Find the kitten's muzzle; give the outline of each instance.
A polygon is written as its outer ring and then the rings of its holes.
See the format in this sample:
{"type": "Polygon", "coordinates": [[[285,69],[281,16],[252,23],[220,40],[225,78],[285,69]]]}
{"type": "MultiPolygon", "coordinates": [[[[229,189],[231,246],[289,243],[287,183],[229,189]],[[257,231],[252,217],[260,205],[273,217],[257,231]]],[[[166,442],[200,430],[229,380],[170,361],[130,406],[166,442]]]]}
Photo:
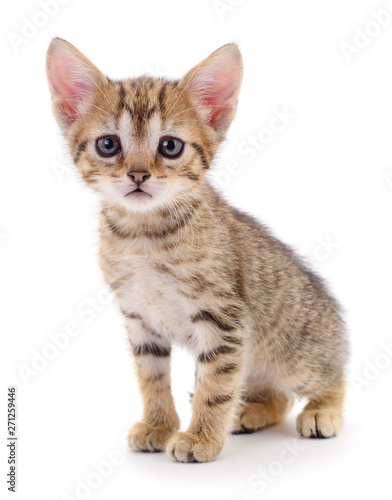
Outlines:
{"type": "Polygon", "coordinates": [[[127,173],[127,174],[137,186],[139,188],[140,185],[151,177],[151,175],[148,171],[144,170],[132,170],[127,173]]]}

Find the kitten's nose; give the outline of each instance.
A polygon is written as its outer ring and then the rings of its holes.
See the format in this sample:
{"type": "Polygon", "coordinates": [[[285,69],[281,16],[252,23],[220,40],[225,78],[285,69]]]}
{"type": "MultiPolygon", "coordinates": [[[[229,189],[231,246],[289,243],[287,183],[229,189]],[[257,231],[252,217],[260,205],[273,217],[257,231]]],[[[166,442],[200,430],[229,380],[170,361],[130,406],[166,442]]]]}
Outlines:
{"type": "Polygon", "coordinates": [[[133,180],[138,187],[144,182],[151,177],[151,175],[148,171],[142,170],[130,170],[127,175],[133,180]]]}

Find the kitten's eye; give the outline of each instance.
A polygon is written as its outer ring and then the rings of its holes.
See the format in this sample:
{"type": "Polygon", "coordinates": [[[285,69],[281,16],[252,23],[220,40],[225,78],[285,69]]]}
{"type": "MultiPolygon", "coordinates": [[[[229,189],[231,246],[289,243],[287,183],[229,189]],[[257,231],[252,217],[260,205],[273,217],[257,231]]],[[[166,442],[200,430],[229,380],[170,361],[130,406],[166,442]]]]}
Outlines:
{"type": "Polygon", "coordinates": [[[159,145],[158,152],[163,156],[171,159],[179,157],[183,150],[184,144],[181,140],[176,138],[171,137],[167,137],[162,139],[159,145]]]}
{"type": "Polygon", "coordinates": [[[110,157],[114,156],[121,151],[121,147],[119,139],[114,136],[106,136],[99,138],[96,142],[96,148],[98,153],[102,156],[106,157],[110,157]]]}

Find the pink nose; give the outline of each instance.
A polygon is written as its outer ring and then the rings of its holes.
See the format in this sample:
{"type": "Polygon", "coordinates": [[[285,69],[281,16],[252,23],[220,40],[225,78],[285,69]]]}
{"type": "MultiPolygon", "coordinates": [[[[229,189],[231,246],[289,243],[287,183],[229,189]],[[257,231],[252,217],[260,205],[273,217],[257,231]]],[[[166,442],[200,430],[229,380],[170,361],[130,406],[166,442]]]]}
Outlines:
{"type": "Polygon", "coordinates": [[[142,170],[143,171],[137,170],[132,170],[128,172],[128,176],[133,180],[133,182],[139,186],[144,182],[151,177],[151,175],[148,171],[142,170]]]}

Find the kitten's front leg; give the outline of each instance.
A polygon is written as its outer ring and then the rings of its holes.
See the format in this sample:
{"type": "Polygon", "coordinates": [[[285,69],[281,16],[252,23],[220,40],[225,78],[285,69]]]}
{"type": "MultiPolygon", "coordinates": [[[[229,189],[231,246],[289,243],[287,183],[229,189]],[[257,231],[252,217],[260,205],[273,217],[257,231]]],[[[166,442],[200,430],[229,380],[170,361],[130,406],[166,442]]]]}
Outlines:
{"type": "Polygon", "coordinates": [[[232,425],[240,404],[240,388],[242,380],[243,348],[240,333],[236,331],[231,331],[227,334],[217,336],[216,330],[211,337],[215,336],[215,345],[199,353],[197,364],[197,382],[195,394],[192,401],[193,409],[193,414],[190,426],[187,432],[180,432],[171,437],[166,448],[168,455],[181,462],[207,462],[216,457],[222,448],[228,433],[232,430],[232,425]]]}
{"type": "Polygon", "coordinates": [[[127,329],[136,366],[138,379],[143,401],[143,416],[142,421],[135,424],[130,430],[128,436],[128,443],[131,448],[141,451],[163,451],[171,435],[178,430],[180,422],[175,409],[170,382],[170,345],[160,335],[145,327],[141,318],[137,317],[127,318],[127,329]]]}

